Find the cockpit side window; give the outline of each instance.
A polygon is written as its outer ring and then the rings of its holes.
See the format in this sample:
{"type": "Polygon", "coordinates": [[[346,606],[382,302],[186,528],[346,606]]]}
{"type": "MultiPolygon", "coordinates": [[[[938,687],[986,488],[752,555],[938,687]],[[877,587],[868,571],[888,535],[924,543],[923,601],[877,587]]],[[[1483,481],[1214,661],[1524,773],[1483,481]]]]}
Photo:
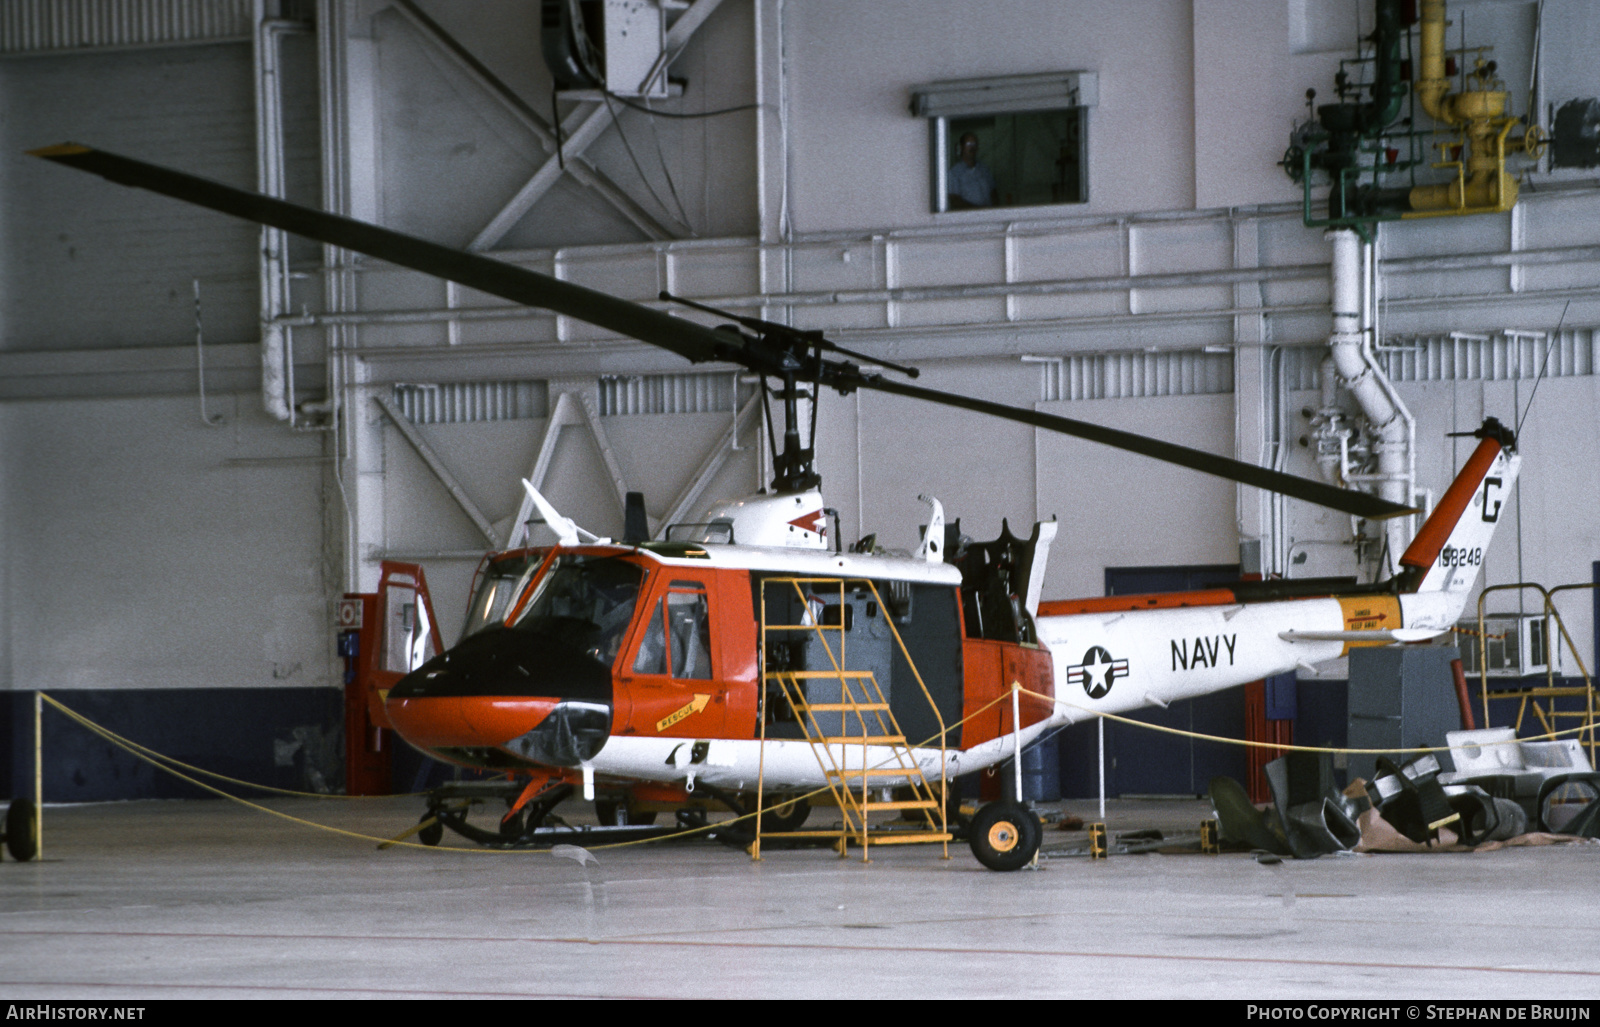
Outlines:
{"type": "Polygon", "coordinates": [[[656,675],[666,674],[666,638],[663,626],[662,602],[658,601],[645,634],[639,646],[633,669],[636,673],[656,675]]]}
{"type": "Polygon", "coordinates": [[[671,637],[672,677],[680,679],[709,680],[711,676],[709,621],[705,593],[701,591],[678,591],[674,582],[674,589],[666,595],[668,624],[671,637]]]}
{"type": "Polygon", "coordinates": [[[682,680],[710,680],[712,676],[709,613],[704,585],[698,582],[673,581],[666,595],[659,599],[638,649],[633,669],[639,674],[666,674],[670,666],[671,678],[682,680]]]}

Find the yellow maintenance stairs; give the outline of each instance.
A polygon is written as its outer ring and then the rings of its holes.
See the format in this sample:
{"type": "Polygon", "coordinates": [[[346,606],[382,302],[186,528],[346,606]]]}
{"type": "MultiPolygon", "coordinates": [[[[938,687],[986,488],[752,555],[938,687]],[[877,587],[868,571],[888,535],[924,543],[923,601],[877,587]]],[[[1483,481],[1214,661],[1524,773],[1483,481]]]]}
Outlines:
{"type": "Polygon", "coordinates": [[[944,759],[946,725],[872,581],[861,579],[823,578],[770,578],[762,581],[761,608],[762,667],[761,770],[758,779],[758,807],[765,809],[765,773],[768,747],[766,706],[778,692],[791,711],[815,757],[841,817],[839,827],[823,830],[763,831],[757,817],[757,838],[750,851],[759,860],[762,838],[836,838],[835,849],[842,858],[851,842],[860,846],[864,863],[873,844],[942,843],[948,859],[947,794],[944,759]],[[901,730],[880,685],[872,671],[848,669],[846,646],[848,622],[843,612],[846,592],[869,593],[885,616],[895,642],[939,723],[940,766],[936,781],[929,782],[901,730]],[[809,650],[826,652],[829,668],[816,670],[768,669],[769,641],[791,639],[806,632],[822,644],[809,650]],[[769,620],[769,594],[780,590],[791,591],[803,612],[800,624],[769,620]],[[837,683],[838,701],[810,701],[811,682],[837,683]],[[814,614],[817,594],[837,596],[835,623],[814,614]],[[898,813],[895,821],[869,822],[873,813],[898,813]]]}

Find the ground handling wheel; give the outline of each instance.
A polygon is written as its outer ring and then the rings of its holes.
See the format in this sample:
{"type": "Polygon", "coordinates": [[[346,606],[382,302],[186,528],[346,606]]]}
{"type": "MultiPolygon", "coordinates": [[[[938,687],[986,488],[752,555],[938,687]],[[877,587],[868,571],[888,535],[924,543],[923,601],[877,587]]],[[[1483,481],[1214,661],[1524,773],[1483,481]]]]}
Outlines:
{"type": "Polygon", "coordinates": [[[422,827],[417,833],[417,839],[421,844],[429,846],[438,846],[442,840],[444,828],[435,811],[424,812],[418,823],[429,823],[427,827],[422,827]]]}
{"type": "Polygon", "coordinates": [[[1023,805],[1009,802],[992,802],[978,811],[969,827],[969,844],[976,858],[987,868],[997,871],[1014,871],[1030,863],[1038,851],[1042,838],[1042,826],[1037,816],[1023,805]]]}
{"type": "Polygon", "coordinates": [[[804,797],[797,797],[787,801],[776,802],[761,813],[761,829],[763,833],[784,833],[799,830],[809,817],[811,810],[809,803],[804,797]]]}
{"type": "Polygon", "coordinates": [[[20,798],[12,801],[5,817],[5,845],[15,860],[30,861],[38,854],[38,810],[31,800],[20,798]]]}

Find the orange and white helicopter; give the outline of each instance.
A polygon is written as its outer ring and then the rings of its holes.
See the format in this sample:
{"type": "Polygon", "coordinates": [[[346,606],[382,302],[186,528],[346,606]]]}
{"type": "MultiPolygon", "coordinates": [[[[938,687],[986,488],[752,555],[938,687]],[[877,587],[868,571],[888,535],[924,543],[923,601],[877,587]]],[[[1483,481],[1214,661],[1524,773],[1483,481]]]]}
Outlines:
{"type": "MultiPolygon", "coordinates": [[[[759,803],[767,828],[797,829],[809,810],[801,796],[856,778],[871,809],[925,810],[934,800],[883,794],[931,778],[937,782],[1000,764],[1046,732],[1078,720],[1186,699],[1338,657],[1351,646],[1425,640],[1452,628],[1464,605],[1520,466],[1512,433],[1491,418],[1476,434],[1479,443],[1388,579],[1368,585],[1324,579],[1243,582],[1197,592],[1050,601],[1039,595],[1054,522],[1039,523],[1028,537],[969,544],[934,499],[921,547],[907,556],[832,543],[812,447],[802,439],[801,403],[822,389],[870,389],[965,409],[1084,438],[1375,520],[1415,512],[1373,496],[1067,418],[929,389],[863,371],[822,334],[711,310],[734,323],[714,328],[508,264],[76,144],[33,151],[50,160],[422,271],[519,303],[547,308],[662,347],[693,361],[730,363],[761,375],[767,406],[780,402],[783,420],[770,491],[714,505],[699,524],[669,526],[661,538],[648,538],[641,505],[631,506],[623,539],[597,538],[561,515],[526,481],[531,506],[558,538],[555,545],[491,554],[479,574],[462,640],[392,685],[380,714],[408,742],[440,761],[510,774],[509,811],[493,832],[466,824],[464,792],[436,795],[424,820],[436,841],[442,825],[490,844],[533,842],[556,803],[580,788],[619,827],[653,806],[684,807],[710,797],[741,813],[759,803]],[[857,696],[846,681],[870,677],[878,693],[857,696]]],[[[966,828],[974,854],[991,869],[1016,869],[1031,860],[1041,840],[1037,817],[1009,799],[984,806],[966,828]]]]}

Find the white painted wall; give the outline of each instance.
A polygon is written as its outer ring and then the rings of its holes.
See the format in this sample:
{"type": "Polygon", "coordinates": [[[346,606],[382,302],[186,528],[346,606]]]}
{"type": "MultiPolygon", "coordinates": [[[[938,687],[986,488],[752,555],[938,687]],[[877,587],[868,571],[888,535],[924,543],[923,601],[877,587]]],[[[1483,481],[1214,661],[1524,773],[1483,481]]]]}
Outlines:
{"type": "Polygon", "coordinates": [[[1150,0],[1122,4],[1014,2],[971,4],[953,0],[927,0],[911,5],[816,0],[784,5],[793,103],[791,115],[791,190],[794,229],[802,233],[856,228],[968,223],[986,218],[983,212],[930,215],[927,124],[909,113],[911,86],[933,81],[1067,70],[1093,70],[1099,73],[1100,104],[1090,115],[1090,200],[1083,213],[1127,212],[1190,207],[1193,203],[1192,38],[1189,4],[1150,0]]]}
{"type": "MultiPolygon", "coordinates": [[[[23,150],[73,139],[249,187],[256,182],[251,60],[247,42],[117,52],[34,56],[0,61],[0,186],[9,198],[0,227],[0,349],[13,359],[0,412],[5,447],[0,456],[0,565],[5,566],[0,681],[12,689],[337,686],[330,630],[332,584],[324,568],[322,439],[287,432],[260,413],[255,343],[257,335],[257,228],[26,157],[23,150]],[[194,279],[201,279],[205,335],[210,353],[208,410],[221,427],[203,426],[196,393],[194,279]]],[[[291,180],[303,188],[306,178],[306,111],[314,112],[314,96],[290,89],[291,180]]],[[[288,66],[315,76],[303,45],[288,66]]],[[[321,369],[307,366],[314,388],[321,369]]]]}
{"type": "Polygon", "coordinates": [[[255,410],[253,394],[213,396],[213,412],[227,419],[219,428],[202,425],[190,396],[9,403],[0,405],[6,464],[4,502],[8,676],[15,689],[336,686],[330,629],[332,614],[322,552],[323,468],[320,437],[286,433],[255,410]]]}
{"type": "MultiPolygon", "coordinates": [[[[1238,563],[1239,555],[1234,523],[1235,489],[1227,483],[1102,446],[1039,432],[1037,442],[1039,516],[1058,516],[1061,522],[1047,572],[1044,598],[1103,595],[1105,567],[1238,563]]],[[[1133,400],[1108,400],[1040,405],[1046,411],[1153,436],[1222,455],[1233,455],[1232,397],[1226,394],[1133,400]]]]}

